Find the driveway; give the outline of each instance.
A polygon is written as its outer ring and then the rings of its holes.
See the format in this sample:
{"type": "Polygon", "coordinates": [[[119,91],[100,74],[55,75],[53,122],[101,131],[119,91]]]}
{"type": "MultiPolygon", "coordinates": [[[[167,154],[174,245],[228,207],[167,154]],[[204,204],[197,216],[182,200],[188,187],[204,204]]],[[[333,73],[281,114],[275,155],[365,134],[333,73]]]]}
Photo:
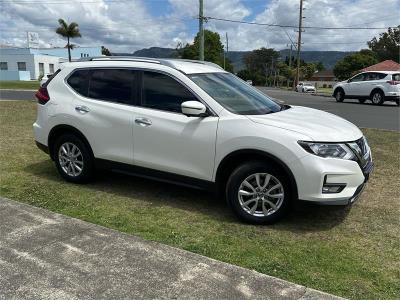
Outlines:
{"type": "Polygon", "coordinates": [[[304,106],[322,110],[338,115],[346,119],[360,127],[394,130],[400,130],[400,107],[395,106],[394,102],[387,102],[380,106],[372,105],[370,101],[368,101],[364,104],[359,104],[357,100],[347,99],[342,103],[337,103],[333,97],[316,96],[309,94],[265,87],[258,87],[262,92],[270,96],[283,101],[288,104],[304,106]]]}
{"type": "Polygon", "coordinates": [[[339,299],[337,297],[249,270],[207,258],[199,255],[135,237],[48,211],[6,199],[0,197],[0,299],[224,299],[339,299]]]}

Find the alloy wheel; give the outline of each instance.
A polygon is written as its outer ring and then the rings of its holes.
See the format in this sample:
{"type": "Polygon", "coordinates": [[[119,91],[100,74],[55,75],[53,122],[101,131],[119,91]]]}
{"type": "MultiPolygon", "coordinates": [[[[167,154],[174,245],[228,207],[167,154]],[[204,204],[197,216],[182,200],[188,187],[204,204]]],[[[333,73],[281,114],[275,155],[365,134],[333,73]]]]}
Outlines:
{"type": "Polygon", "coordinates": [[[284,189],[282,183],[277,178],[270,174],[266,173],[256,173],[247,177],[241,184],[239,188],[238,195],[239,201],[241,208],[249,214],[256,217],[263,217],[271,215],[278,211],[284,200],[284,189]]]}
{"type": "Polygon", "coordinates": [[[62,169],[68,176],[75,177],[79,176],[82,173],[84,165],[82,152],[80,150],[76,145],[70,142],[66,142],[61,145],[59,149],[58,156],[59,162],[62,169]]]}
{"type": "Polygon", "coordinates": [[[372,98],[372,102],[375,104],[379,104],[380,103],[382,98],[381,94],[377,92],[376,94],[375,92],[372,98]]]}

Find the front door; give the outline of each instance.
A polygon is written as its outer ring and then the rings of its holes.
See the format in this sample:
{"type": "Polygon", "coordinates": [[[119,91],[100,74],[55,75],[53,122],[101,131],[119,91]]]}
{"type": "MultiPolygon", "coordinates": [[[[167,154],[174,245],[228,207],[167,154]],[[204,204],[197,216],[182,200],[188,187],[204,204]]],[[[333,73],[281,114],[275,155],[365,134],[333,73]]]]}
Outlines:
{"type": "Polygon", "coordinates": [[[363,73],[359,74],[350,79],[350,80],[344,87],[345,94],[351,96],[358,96],[362,94],[362,86],[365,75],[366,74],[363,73]]]}
{"type": "Polygon", "coordinates": [[[212,180],[214,164],[216,136],[218,120],[218,116],[200,117],[187,117],[181,113],[181,103],[190,100],[198,100],[185,86],[172,77],[163,73],[144,71],[142,75],[142,97],[141,106],[135,109],[133,136],[134,136],[134,165],[205,180],[212,180]]]}

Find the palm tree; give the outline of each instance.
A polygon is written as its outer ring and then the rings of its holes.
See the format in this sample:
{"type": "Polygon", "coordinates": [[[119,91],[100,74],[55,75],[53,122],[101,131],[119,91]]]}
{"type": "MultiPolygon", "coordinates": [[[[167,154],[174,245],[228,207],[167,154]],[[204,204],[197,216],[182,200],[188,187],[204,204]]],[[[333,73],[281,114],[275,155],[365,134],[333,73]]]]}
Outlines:
{"type": "Polygon", "coordinates": [[[66,46],[68,50],[68,54],[69,62],[71,62],[71,54],[70,50],[72,49],[74,45],[70,44],[70,39],[72,38],[81,37],[81,35],[79,31],[79,26],[77,23],[73,22],[68,25],[63,19],[59,19],[58,22],[60,26],[56,29],[56,33],[62,36],[67,38],[67,44],[66,46]]]}

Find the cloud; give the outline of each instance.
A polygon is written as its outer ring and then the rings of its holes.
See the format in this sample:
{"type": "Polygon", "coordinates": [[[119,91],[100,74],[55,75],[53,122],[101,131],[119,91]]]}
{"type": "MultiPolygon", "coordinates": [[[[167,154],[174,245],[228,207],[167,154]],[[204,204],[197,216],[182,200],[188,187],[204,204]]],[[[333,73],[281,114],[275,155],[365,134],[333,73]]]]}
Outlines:
{"type": "MultiPolygon", "coordinates": [[[[42,0],[38,1],[28,0],[17,0],[0,2],[0,43],[14,45],[22,47],[26,45],[26,31],[37,31],[40,36],[41,46],[64,46],[66,42],[55,34],[58,18],[65,18],[67,22],[76,21],[80,26],[82,37],[72,42],[82,46],[103,45],[117,52],[130,52],[140,48],[153,46],[174,47],[179,43],[191,42],[197,31],[198,0],[180,0],[158,1],[151,4],[146,0],[112,1],[100,0],[92,1],[74,0],[42,0]]],[[[339,1],[325,0],[306,0],[305,5],[304,18],[304,26],[342,27],[347,26],[385,27],[396,24],[399,18],[400,0],[343,0],[339,1]]],[[[270,0],[265,6],[255,5],[255,1],[239,0],[205,0],[204,15],[213,17],[267,23],[298,25],[299,0],[270,0]]],[[[288,35],[296,42],[298,33],[291,29],[284,30],[280,28],[233,23],[211,20],[205,24],[205,28],[219,32],[224,42],[227,31],[231,50],[249,50],[262,47],[286,48],[290,41],[288,35]]],[[[364,30],[352,31],[307,29],[303,34],[302,49],[307,50],[356,50],[366,47],[366,42],[384,30],[364,30]]]]}

